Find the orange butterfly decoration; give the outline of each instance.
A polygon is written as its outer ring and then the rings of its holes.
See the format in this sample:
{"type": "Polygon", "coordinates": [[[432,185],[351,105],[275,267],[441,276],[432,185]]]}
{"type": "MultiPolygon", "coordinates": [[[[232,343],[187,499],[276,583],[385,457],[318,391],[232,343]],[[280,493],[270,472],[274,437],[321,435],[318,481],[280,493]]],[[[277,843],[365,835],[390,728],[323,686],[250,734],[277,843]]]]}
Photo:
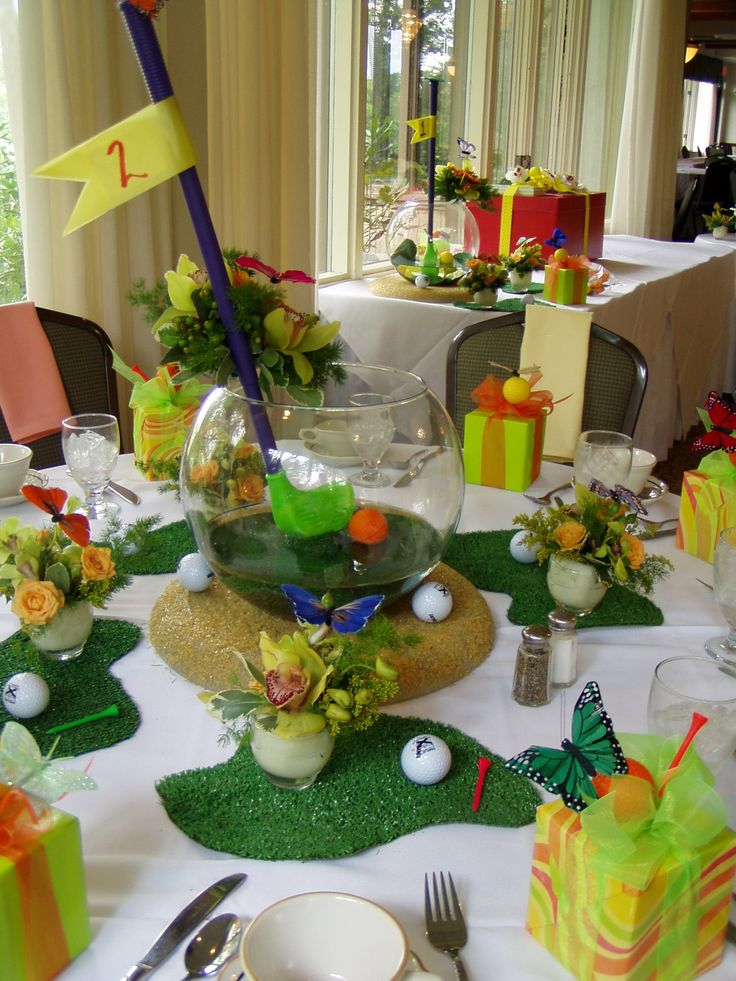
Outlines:
{"type": "Polygon", "coordinates": [[[130,4],[144,13],[155,19],[158,13],[163,7],[166,1],[167,0],[129,0],[130,4]]]}
{"type": "Polygon", "coordinates": [[[68,497],[67,491],[57,488],[42,488],[29,485],[25,485],[20,489],[27,500],[50,515],[53,524],[58,524],[70,540],[83,547],[88,546],[90,539],[90,527],[88,519],[84,515],[72,514],[64,514],[63,509],[68,497]]]}

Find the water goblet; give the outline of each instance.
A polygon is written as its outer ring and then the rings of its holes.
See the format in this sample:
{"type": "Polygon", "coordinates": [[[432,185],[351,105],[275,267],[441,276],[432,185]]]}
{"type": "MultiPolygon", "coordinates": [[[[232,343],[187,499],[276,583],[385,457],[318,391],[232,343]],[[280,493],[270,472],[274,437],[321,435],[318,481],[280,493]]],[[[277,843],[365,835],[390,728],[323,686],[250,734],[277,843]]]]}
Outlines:
{"type": "Polygon", "coordinates": [[[118,505],[103,500],[103,493],[109,481],[119,454],[120,440],[118,421],[114,415],[95,413],[84,413],[64,419],[62,423],[62,448],[69,472],[86,494],[82,511],[89,519],[106,519],[119,513],[118,505]]]}
{"type": "Polygon", "coordinates": [[[576,444],[573,467],[575,484],[579,484],[587,488],[592,479],[597,479],[608,488],[612,488],[617,484],[626,485],[631,470],[633,449],[633,439],[626,434],[602,430],[593,430],[581,433],[576,444]]]}
{"type": "Polygon", "coordinates": [[[363,462],[362,472],[350,476],[349,480],[355,485],[365,487],[382,487],[390,484],[390,478],[379,470],[381,459],[392,441],[395,431],[391,411],[388,407],[392,400],[390,396],[372,392],[363,392],[352,395],[349,400],[351,406],[356,407],[349,413],[348,430],[355,452],[363,462]]]}
{"type": "Polygon", "coordinates": [[[736,749],[736,671],[729,666],[704,656],[682,656],[665,659],[657,665],[650,689],[648,708],[649,731],[664,734],[685,736],[690,726],[693,711],[704,715],[709,721],[694,737],[693,744],[703,762],[714,772],[722,766],[736,749]]]}
{"type": "Polygon", "coordinates": [[[707,653],[717,660],[722,660],[736,668],[736,526],[722,530],[715,548],[713,565],[714,573],[714,595],[721,611],[729,626],[729,635],[709,639],[704,646],[707,653]]]}

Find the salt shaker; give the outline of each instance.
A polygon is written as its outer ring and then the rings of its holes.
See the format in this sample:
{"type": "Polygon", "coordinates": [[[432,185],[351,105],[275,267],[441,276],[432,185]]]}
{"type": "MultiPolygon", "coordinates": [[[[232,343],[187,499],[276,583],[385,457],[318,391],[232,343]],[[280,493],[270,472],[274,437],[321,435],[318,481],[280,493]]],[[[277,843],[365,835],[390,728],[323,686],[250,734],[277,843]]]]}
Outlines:
{"type": "Polygon", "coordinates": [[[553,687],[570,687],[577,679],[577,651],[576,614],[563,608],[558,608],[551,611],[548,615],[548,624],[551,634],[550,646],[551,652],[551,667],[550,671],[551,683],[553,687]]]}
{"type": "Polygon", "coordinates": [[[547,627],[539,625],[531,625],[522,629],[522,642],[518,649],[513,682],[512,697],[520,704],[530,706],[540,706],[550,702],[550,644],[551,632],[547,627]]]}

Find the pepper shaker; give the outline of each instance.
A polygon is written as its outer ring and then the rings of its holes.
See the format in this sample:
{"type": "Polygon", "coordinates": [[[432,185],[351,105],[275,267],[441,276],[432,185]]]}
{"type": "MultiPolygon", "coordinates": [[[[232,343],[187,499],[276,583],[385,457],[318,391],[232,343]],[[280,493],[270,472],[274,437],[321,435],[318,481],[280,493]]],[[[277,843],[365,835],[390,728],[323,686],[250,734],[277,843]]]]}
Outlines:
{"type": "Polygon", "coordinates": [[[512,696],[519,704],[536,707],[546,704],[550,701],[550,644],[551,632],[547,627],[540,625],[531,625],[522,629],[522,642],[518,648],[512,690],[512,696]]]}
{"type": "Polygon", "coordinates": [[[562,608],[558,608],[551,611],[548,615],[548,625],[551,632],[550,648],[551,652],[551,667],[550,672],[552,687],[570,687],[577,679],[577,638],[576,627],[577,617],[575,613],[562,608]]]}

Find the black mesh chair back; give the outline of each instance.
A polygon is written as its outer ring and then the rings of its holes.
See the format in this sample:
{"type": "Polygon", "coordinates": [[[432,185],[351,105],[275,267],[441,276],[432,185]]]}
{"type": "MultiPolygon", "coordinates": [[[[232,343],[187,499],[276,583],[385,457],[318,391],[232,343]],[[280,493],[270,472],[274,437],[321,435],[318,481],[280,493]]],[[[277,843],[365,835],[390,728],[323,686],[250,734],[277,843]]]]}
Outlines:
{"type": "MultiPolygon", "coordinates": [[[[37,313],[52,348],[72,413],[99,412],[112,414],[119,418],[119,405],[115,374],[113,370],[110,340],[102,328],[86,319],[38,307],[37,313]]],[[[64,464],[60,433],[56,433],[28,443],[33,450],[32,467],[39,468],[64,464]]],[[[0,410],[0,442],[13,442],[1,411],[0,410]]]]}
{"type": "MultiPolygon", "coordinates": [[[[646,387],[647,371],[643,356],[632,343],[594,323],[591,328],[583,407],[582,430],[601,429],[633,434],[646,387]]],[[[467,326],[456,335],[448,351],[446,375],[446,406],[464,443],[464,415],[478,407],[469,394],[490,373],[502,378],[509,377],[502,371],[488,364],[493,361],[511,368],[520,368],[519,357],[524,328],[524,313],[514,314],[467,326]]]]}

